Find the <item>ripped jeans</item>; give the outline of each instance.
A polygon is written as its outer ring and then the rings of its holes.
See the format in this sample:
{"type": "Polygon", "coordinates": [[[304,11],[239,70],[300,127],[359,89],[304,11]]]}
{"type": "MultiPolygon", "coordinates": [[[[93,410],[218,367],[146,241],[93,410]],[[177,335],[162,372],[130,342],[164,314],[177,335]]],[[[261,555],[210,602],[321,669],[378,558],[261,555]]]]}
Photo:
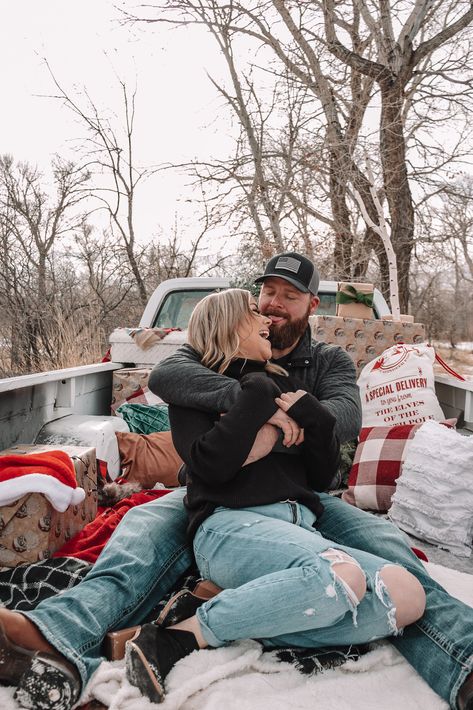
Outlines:
{"type": "Polygon", "coordinates": [[[197,612],[203,636],[210,646],[219,647],[235,639],[257,638],[267,647],[292,646],[319,648],[327,646],[363,643],[401,633],[396,626],[395,609],[379,573],[391,563],[372,554],[333,543],[312,527],[316,517],[311,511],[297,502],[287,501],[279,503],[236,510],[220,507],[198,527],[194,542],[194,553],[202,576],[211,579],[224,589],[218,596],[202,605],[197,612]],[[364,572],[367,589],[360,602],[351,590],[334,572],[333,565],[347,560],[341,559],[340,550],[348,554],[364,572]]]}

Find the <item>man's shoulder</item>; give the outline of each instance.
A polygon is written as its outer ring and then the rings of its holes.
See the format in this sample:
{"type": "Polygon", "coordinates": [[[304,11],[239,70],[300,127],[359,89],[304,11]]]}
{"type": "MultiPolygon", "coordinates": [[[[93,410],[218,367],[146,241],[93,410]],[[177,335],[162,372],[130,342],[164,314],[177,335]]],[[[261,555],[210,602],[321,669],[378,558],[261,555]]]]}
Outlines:
{"type": "Polygon", "coordinates": [[[345,349],[338,345],[312,340],[311,339],[312,368],[321,376],[327,376],[353,380],[356,380],[356,370],[355,365],[352,359],[345,349]]]}

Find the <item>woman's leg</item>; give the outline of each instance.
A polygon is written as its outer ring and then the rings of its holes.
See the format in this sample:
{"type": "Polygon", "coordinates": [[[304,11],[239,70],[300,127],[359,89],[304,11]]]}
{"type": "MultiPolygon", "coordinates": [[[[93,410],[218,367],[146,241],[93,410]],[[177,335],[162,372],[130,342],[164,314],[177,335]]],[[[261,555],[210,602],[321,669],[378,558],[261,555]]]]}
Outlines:
{"type": "Polygon", "coordinates": [[[411,550],[406,536],[392,523],[358,509],[337,498],[321,493],[320,496],[326,510],[317,523],[317,529],[326,537],[337,543],[350,546],[385,558],[390,561],[400,564],[415,575],[422,585],[426,593],[426,609],[421,619],[409,626],[401,636],[391,637],[392,643],[432,688],[453,707],[457,707],[459,689],[473,670],[473,609],[448,594],[445,589],[430,577],[422,563],[411,550]]]}
{"type": "Polygon", "coordinates": [[[270,640],[268,645],[284,645],[277,640],[291,634],[291,644],[312,647],[351,643],[360,643],[398,633],[401,626],[412,621],[422,613],[424,596],[420,584],[410,574],[378,557],[342,546],[335,545],[312,529],[313,514],[302,506],[289,502],[245,510],[220,509],[199,528],[194,543],[196,559],[202,574],[211,578],[226,590],[198,610],[197,615],[204,638],[212,646],[219,646],[236,639],[253,637],[270,640]],[[398,621],[396,608],[390,593],[392,588],[393,597],[402,600],[401,589],[405,590],[411,602],[400,608],[398,621]],[[294,639],[300,633],[300,641],[294,639]]]}

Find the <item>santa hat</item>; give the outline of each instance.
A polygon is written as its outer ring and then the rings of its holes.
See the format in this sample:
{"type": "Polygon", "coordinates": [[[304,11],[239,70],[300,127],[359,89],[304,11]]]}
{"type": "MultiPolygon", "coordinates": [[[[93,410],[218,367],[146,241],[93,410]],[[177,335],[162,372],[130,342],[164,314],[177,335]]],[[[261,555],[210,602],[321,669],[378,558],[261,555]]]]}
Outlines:
{"type": "Polygon", "coordinates": [[[82,502],[85,497],[85,491],[77,485],[74,465],[71,458],[63,451],[55,450],[45,452],[22,455],[17,454],[0,456],[0,505],[8,505],[28,493],[42,493],[57,511],[64,512],[71,504],[76,505],[82,502]]]}

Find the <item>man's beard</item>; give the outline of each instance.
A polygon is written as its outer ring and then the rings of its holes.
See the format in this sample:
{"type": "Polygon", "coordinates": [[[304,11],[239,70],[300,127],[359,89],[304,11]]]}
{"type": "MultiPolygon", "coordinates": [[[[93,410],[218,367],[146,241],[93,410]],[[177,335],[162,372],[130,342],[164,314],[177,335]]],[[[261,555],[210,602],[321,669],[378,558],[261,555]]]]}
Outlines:
{"type": "MultiPolygon", "coordinates": [[[[308,326],[310,311],[310,305],[306,314],[302,317],[298,319],[289,320],[285,323],[281,325],[271,325],[269,331],[270,331],[269,338],[272,348],[278,350],[284,350],[296,345],[308,326]]],[[[279,316],[283,314],[273,312],[269,312],[264,315],[274,315],[279,316]]]]}

